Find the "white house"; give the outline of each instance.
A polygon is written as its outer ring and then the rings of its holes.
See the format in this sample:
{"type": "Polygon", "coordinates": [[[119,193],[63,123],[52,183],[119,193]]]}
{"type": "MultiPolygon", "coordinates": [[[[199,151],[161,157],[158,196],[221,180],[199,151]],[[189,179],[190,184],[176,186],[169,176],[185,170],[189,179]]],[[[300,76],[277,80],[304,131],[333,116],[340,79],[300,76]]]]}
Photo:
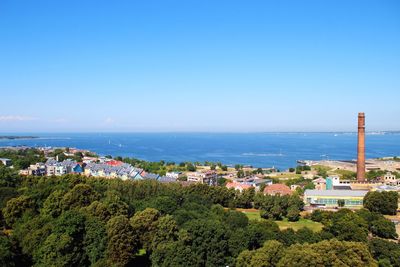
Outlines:
{"type": "Polygon", "coordinates": [[[182,177],[183,176],[185,175],[181,172],[167,172],[166,175],[166,177],[175,179],[176,180],[182,177]]]}
{"type": "Polygon", "coordinates": [[[12,163],[11,159],[4,158],[0,158],[0,163],[1,161],[3,165],[6,166],[11,166],[12,164],[12,163]]]}

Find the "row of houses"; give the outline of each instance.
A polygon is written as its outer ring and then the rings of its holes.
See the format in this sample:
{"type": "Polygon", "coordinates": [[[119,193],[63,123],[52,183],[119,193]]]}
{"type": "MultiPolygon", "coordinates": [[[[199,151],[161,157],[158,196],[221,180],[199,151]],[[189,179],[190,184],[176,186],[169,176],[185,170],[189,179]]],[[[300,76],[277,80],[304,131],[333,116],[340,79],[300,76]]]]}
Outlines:
{"type": "Polygon", "coordinates": [[[44,163],[38,163],[30,165],[27,169],[20,170],[20,174],[22,175],[45,176],[45,175],[50,176],[59,176],[71,173],[76,173],[78,174],[83,173],[83,165],[79,164],[72,160],[64,160],[63,162],[59,162],[54,159],[50,158],[44,163]]]}
{"type": "MultiPolygon", "coordinates": [[[[88,161],[87,163],[79,163],[73,160],[69,159],[59,162],[53,158],[49,158],[45,163],[38,163],[31,165],[28,169],[19,171],[21,175],[45,176],[59,176],[67,174],[81,174],[86,176],[112,178],[120,178],[124,180],[131,179],[137,180],[150,179],[158,180],[161,178],[159,175],[146,172],[139,168],[133,167],[132,165],[119,161],[112,160],[97,162],[88,161]]],[[[160,180],[171,181],[173,179],[165,177],[160,180]]]]}
{"type": "MultiPolygon", "coordinates": [[[[184,174],[180,172],[170,172],[163,176],[156,174],[147,172],[140,168],[137,168],[127,163],[115,160],[103,158],[93,160],[89,160],[79,163],[73,160],[69,159],[60,162],[53,158],[49,158],[45,163],[37,163],[32,165],[28,168],[20,171],[20,175],[47,176],[59,176],[67,174],[81,174],[90,177],[119,178],[123,180],[156,180],[162,182],[177,182],[184,174]]],[[[217,185],[217,173],[214,171],[207,171],[205,172],[194,172],[189,174],[187,178],[187,183],[201,183],[211,185],[217,185]]]]}

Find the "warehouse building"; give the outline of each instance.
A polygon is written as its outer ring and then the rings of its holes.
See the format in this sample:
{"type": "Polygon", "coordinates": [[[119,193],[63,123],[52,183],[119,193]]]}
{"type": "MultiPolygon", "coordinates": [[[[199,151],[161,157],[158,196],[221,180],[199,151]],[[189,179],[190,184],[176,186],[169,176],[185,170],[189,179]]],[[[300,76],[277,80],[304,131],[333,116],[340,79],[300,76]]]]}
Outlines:
{"type": "Polygon", "coordinates": [[[312,190],[306,189],[304,195],[304,201],[306,206],[326,207],[330,208],[334,208],[339,206],[338,202],[344,202],[344,207],[359,208],[363,207],[363,200],[364,196],[368,193],[368,191],[358,190],[312,190]]]}

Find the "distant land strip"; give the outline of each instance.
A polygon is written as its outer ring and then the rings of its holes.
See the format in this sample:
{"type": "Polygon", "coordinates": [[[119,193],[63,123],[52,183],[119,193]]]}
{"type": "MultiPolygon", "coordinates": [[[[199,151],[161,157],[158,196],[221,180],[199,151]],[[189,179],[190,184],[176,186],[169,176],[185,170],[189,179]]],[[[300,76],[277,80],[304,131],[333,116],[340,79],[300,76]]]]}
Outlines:
{"type": "Polygon", "coordinates": [[[0,136],[0,140],[3,139],[11,140],[18,139],[35,139],[40,137],[34,136],[0,136]]]}

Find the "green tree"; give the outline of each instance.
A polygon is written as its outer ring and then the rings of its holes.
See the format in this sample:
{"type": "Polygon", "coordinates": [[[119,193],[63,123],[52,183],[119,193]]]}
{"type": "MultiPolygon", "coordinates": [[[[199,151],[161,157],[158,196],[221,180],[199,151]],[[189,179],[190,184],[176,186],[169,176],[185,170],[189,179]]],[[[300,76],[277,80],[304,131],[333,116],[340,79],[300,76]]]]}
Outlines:
{"type": "Polygon", "coordinates": [[[94,217],[96,217],[103,221],[103,222],[107,222],[111,217],[111,215],[107,205],[101,202],[96,200],[97,201],[94,201],[88,206],[84,208],[86,213],[94,217]]]}
{"type": "Polygon", "coordinates": [[[177,201],[173,198],[168,196],[160,196],[153,198],[151,201],[147,202],[146,206],[150,208],[153,208],[159,211],[161,215],[162,214],[172,214],[178,207],[177,201]]]}
{"type": "Polygon", "coordinates": [[[372,192],[368,192],[366,196],[364,198],[364,207],[369,210],[373,212],[378,212],[385,215],[395,215],[397,211],[398,204],[398,200],[399,196],[397,192],[385,192],[387,191],[381,192],[376,191],[372,192]]]}
{"type": "Polygon", "coordinates": [[[45,241],[52,231],[54,222],[52,218],[48,216],[37,216],[33,218],[28,218],[24,221],[16,224],[13,229],[13,235],[18,241],[23,253],[32,257],[35,262],[40,257],[39,250],[45,241]]]}
{"type": "Polygon", "coordinates": [[[83,157],[83,154],[80,152],[76,152],[75,154],[74,152],[74,156],[73,159],[78,162],[81,162],[83,157]]]}
{"type": "Polygon", "coordinates": [[[308,244],[304,245],[296,244],[289,247],[285,252],[280,260],[276,266],[281,267],[291,266],[292,267],[320,267],[324,266],[323,263],[323,257],[319,253],[315,251],[308,244]]]}
{"type": "Polygon", "coordinates": [[[287,217],[288,221],[295,222],[293,221],[298,221],[300,217],[300,210],[295,206],[291,206],[290,208],[289,206],[287,213],[287,217]]]}
{"type": "Polygon", "coordinates": [[[178,227],[175,221],[171,215],[167,215],[162,217],[158,220],[151,246],[153,251],[156,247],[162,243],[177,241],[178,237],[178,227]]]}
{"type": "Polygon", "coordinates": [[[301,243],[307,243],[311,244],[312,243],[316,243],[321,241],[321,238],[319,234],[314,232],[310,229],[306,227],[305,227],[298,229],[295,233],[296,242],[301,243]]]}
{"type": "Polygon", "coordinates": [[[69,191],[63,196],[62,202],[62,206],[64,210],[66,210],[74,208],[78,208],[88,206],[94,201],[98,199],[98,195],[96,191],[94,191],[92,187],[90,185],[84,184],[77,184],[69,191]]]}
{"type": "Polygon", "coordinates": [[[248,238],[246,228],[237,228],[231,230],[229,235],[230,235],[228,242],[229,251],[232,256],[236,258],[240,253],[249,247],[248,240],[248,238]]]}
{"type": "Polygon", "coordinates": [[[43,204],[43,208],[41,209],[41,213],[47,215],[49,215],[53,217],[57,217],[61,214],[62,210],[62,201],[64,196],[64,192],[61,190],[56,190],[49,195],[43,204]]]}
{"type": "Polygon", "coordinates": [[[188,245],[189,245],[196,258],[200,260],[199,265],[202,266],[226,266],[230,259],[228,243],[229,238],[227,229],[224,225],[217,221],[209,220],[193,220],[186,225],[186,229],[189,235],[188,245]]]}
{"type": "Polygon", "coordinates": [[[218,186],[225,186],[227,184],[228,180],[225,178],[221,177],[217,179],[217,182],[218,186]]]}
{"type": "Polygon", "coordinates": [[[121,215],[110,219],[106,226],[108,242],[106,251],[107,259],[109,265],[120,266],[125,266],[131,261],[138,250],[138,242],[139,240],[134,230],[126,217],[121,215]]]}
{"type": "Polygon", "coordinates": [[[89,261],[92,265],[104,259],[107,245],[107,234],[106,230],[105,223],[99,219],[94,217],[89,217],[85,223],[85,235],[82,244],[89,261]]]}
{"type": "Polygon", "coordinates": [[[318,210],[314,210],[311,214],[310,220],[317,222],[321,222],[322,224],[327,225],[333,217],[333,213],[334,214],[332,211],[318,210]]]}
{"type": "Polygon", "coordinates": [[[365,243],[340,241],[334,239],[330,240],[325,240],[318,243],[312,244],[310,246],[313,250],[318,252],[321,255],[324,262],[323,266],[342,266],[346,267],[359,266],[377,266],[376,262],[373,258],[365,243]]]}
{"type": "Polygon", "coordinates": [[[386,238],[396,239],[398,236],[396,232],[396,228],[393,222],[383,217],[379,217],[381,218],[375,220],[371,222],[369,227],[371,232],[375,235],[379,237],[386,238]]]}
{"type": "Polygon", "coordinates": [[[191,163],[187,163],[186,166],[187,171],[193,172],[196,171],[196,166],[195,166],[191,163]]]}
{"type": "Polygon", "coordinates": [[[149,251],[151,250],[153,239],[157,229],[158,221],[161,215],[159,211],[155,209],[151,208],[146,208],[145,210],[138,212],[129,220],[133,230],[140,239],[140,243],[143,247],[145,249],[149,251]]]}
{"type": "Polygon", "coordinates": [[[253,200],[254,202],[255,191],[254,187],[252,187],[248,189],[245,189],[241,192],[237,191],[236,197],[235,200],[235,206],[239,208],[251,208],[252,206],[253,200]]]}
{"type": "MultiPolygon", "coordinates": [[[[389,241],[382,239],[374,238],[369,241],[369,248],[374,258],[380,260],[378,261],[384,260],[389,261],[390,264],[395,267],[400,267],[400,244],[395,242],[389,241]]],[[[389,265],[384,265],[387,266],[391,266],[389,265]]]]}
{"type": "Polygon", "coordinates": [[[250,251],[246,250],[241,253],[238,257],[236,264],[237,266],[250,267],[275,267],[280,259],[284,254],[285,249],[282,243],[275,240],[271,240],[264,243],[263,247],[256,250],[250,251]]]}
{"type": "Polygon", "coordinates": [[[21,182],[21,178],[19,177],[17,172],[14,170],[4,166],[0,166],[0,187],[14,187],[18,186],[21,182]]]}
{"type": "Polygon", "coordinates": [[[5,220],[7,224],[11,226],[12,225],[20,218],[21,218],[24,213],[30,211],[34,211],[34,206],[35,206],[33,201],[30,197],[23,195],[18,197],[10,199],[7,203],[5,208],[4,208],[2,212],[5,220]]]}
{"type": "Polygon", "coordinates": [[[247,216],[242,212],[234,210],[231,210],[224,212],[222,221],[233,230],[237,230],[239,228],[245,228],[248,224],[249,220],[247,216]]]}
{"type": "Polygon", "coordinates": [[[151,258],[152,266],[168,267],[173,266],[182,266],[193,267],[200,266],[200,260],[193,252],[191,247],[186,244],[183,240],[172,242],[164,242],[158,245],[154,252],[151,254],[151,258]]]}
{"type": "Polygon", "coordinates": [[[346,267],[359,266],[377,266],[377,262],[373,258],[366,245],[359,242],[349,242],[332,239],[333,240],[326,240],[313,244],[302,244],[304,245],[297,244],[290,246],[285,252],[283,257],[279,261],[277,266],[333,266],[337,267],[342,266],[346,267]]]}
{"type": "Polygon", "coordinates": [[[10,187],[0,187],[0,211],[4,208],[8,200],[9,200],[18,196],[19,194],[16,188],[10,187]]]}
{"type": "Polygon", "coordinates": [[[331,233],[339,239],[339,240],[350,241],[366,242],[368,234],[368,223],[361,217],[355,213],[350,210],[346,209],[342,209],[333,215],[332,223],[326,226],[325,229],[331,233]]]}
{"type": "Polygon", "coordinates": [[[74,249],[79,249],[74,246],[74,241],[72,237],[66,234],[55,234],[53,233],[46,239],[43,245],[40,249],[38,262],[37,262],[39,266],[79,266],[80,262],[79,253],[74,249]]]}
{"type": "Polygon", "coordinates": [[[85,252],[81,248],[85,231],[84,225],[85,223],[85,218],[83,214],[77,211],[66,211],[56,221],[52,233],[48,236],[39,250],[37,260],[39,265],[46,266],[77,266],[86,265],[87,258],[85,252]]]}
{"type": "Polygon", "coordinates": [[[246,234],[248,241],[248,248],[251,249],[256,249],[262,246],[265,241],[277,239],[277,236],[280,231],[279,232],[279,227],[274,221],[270,220],[265,220],[261,221],[250,221],[248,226],[246,229],[246,234]]]}
{"type": "Polygon", "coordinates": [[[323,176],[321,177],[326,178],[328,176],[328,172],[329,168],[322,166],[318,166],[314,168],[317,170],[317,175],[319,176],[323,176]]]}
{"type": "Polygon", "coordinates": [[[0,265],[6,267],[12,267],[16,266],[15,263],[15,259],[16,255],[14,251],[13,245],[9,238],[0,232],[0,265]]]}

